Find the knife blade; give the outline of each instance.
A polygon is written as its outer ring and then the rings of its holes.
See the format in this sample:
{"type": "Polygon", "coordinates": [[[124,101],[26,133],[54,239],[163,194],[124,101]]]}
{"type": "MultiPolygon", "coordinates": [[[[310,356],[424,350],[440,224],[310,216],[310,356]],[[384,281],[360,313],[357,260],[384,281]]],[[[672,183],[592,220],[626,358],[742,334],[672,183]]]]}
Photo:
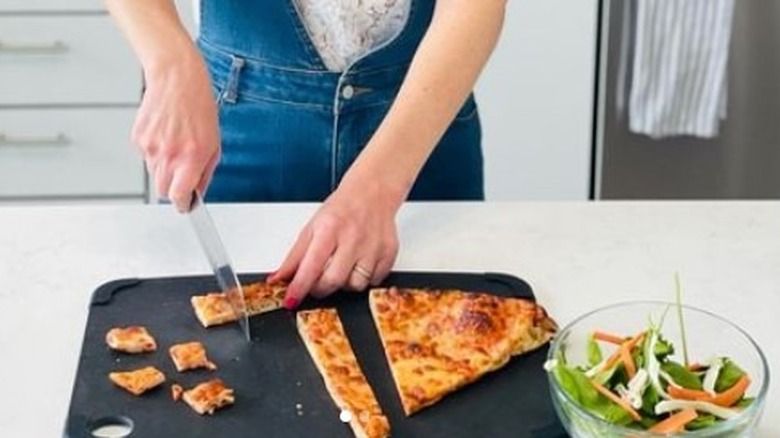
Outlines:
{"type": "Polygon", "coordinates": [[[190,221],[216,278],[220,288],[227,298],[233,310],[237,316],[240,327],[247,341],[251,341],[251,336],[243,289],[233,268],[230,258],[218,233],[215,225],[208,211],[201,195],[196,190],[193,194],[189,214],[190,221]]]}

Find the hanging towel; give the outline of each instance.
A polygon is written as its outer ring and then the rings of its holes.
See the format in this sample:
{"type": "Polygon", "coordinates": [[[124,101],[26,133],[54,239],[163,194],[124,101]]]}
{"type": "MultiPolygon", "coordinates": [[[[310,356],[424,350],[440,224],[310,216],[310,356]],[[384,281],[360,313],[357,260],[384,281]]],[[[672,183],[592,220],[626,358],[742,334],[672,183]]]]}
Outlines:
{"type": "Polygon", "coordinates": [[[627,93],[628,103],[629,127],[632,132],[656,138],[685,135],[707,138],[718,136],[720,121],[726,118],[727,100],[727,67],[735,0],[638,0],[633,4],[628,0],[624,3],[627,8],[624,27],[627,19],[634,23],[632,36],[624,28],[622,56],[618,82],[619,113],[627,93]],[[626,93],[625,87],[630,87],[630,92],[626,93]]]}

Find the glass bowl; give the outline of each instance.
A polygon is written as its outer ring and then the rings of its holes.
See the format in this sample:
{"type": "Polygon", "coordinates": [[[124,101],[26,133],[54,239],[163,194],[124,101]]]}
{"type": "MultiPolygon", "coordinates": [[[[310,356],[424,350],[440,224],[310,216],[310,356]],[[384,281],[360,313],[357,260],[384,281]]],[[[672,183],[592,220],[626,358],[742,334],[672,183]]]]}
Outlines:
{"type": "MultiPolygon", "coordinates": [[[[769,382],[769,371],[766,359],[759,347],[745,331],[723,318],[703,310],[683,305],[683,315],[690,362],[705,362],[713,357],[729,357],[750,376],[752,381],[745,395],[756,399],[736,417],[704,429],[676,434],[687,437],[751,437],[760,418],[769,382]]],[[[677,309],[674,303],[648,301],[620,303],[595,310],[578,318],[563,328],[553,341],[547,359],[557,358],[564,351],[568,365],[587,364],[587,342],[593,331],[598,330],[623,335],[633,335],[647,329],[650,317],[656,325],[666,312],[664,323],[660,330],[661,335],[674,345],[675,353],[670,357],[682,364],[682,341],[677,309]]],[[[632,438],[661,437],[666,435],[612,424],[583,409],[561,386],[551,371],[548,377],[554,407],[563,425],[571,436],[578,438],[632,438]]]]}

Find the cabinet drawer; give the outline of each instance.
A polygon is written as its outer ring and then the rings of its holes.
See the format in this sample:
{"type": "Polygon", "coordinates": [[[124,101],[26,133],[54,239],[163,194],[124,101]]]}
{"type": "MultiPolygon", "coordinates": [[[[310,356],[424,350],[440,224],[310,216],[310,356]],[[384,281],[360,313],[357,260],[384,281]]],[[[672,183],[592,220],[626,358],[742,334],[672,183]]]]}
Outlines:
{"type": "Polygon", "coordinates": [[[96,196],[142,196],[145,192],[145,175],[141,158],[129,141],[129,135],[136,112],[135,108],[117,108],[113,109],[12,109],[0,110],[0,198],[17,197],[96,196]]]}
{"type": "Polygon", "coordinates": [[[84,12],[101,11],[105,9],[102,1],[98,0],[2,0],[0,3],[0,12],[84,12]]]}
{"type": "Polygon", "coordinates": [[[0,105],[114,103],[138,103],[142,85],[141,70],[131,50],[107,15],[16,16],[0,16],[0,105]]]}

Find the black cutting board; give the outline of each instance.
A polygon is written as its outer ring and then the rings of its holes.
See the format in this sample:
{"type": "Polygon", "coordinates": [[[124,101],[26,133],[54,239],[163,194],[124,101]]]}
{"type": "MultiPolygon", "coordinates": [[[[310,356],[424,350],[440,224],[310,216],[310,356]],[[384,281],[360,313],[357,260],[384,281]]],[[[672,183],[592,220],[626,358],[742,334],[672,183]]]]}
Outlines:
{"type": "MultiPolygon", "coordinates": [[[[250,319],[254,339],[252,343],[243,342],[237,324],[204,329],[196,319],[190,304],[190,296],[218,290],[214,277],[206,276],[117,280],[101,286],[93,295],[65,431],[67,438],[88,438],[95,427],[118,418],[133,423],[132,437],[146,438],[353,437],[349,426],[339,421],[339,412],[332,401],[296,330],[294,314],[283,309],[250,319]],[[236,390],[236,404],[211,416],[199,416],[183,403],[173,403],[169,385],[175,381],[187,388],[212,377],[219,377],[236,390]],[[158,351],[150,354],[128,355],[109,351],[104,342],[105,333],[113,326],[145,325],[157,340],[158,351]],[[108,372],[133,369],[148,365],[156,366],[167,375],[166,384],[140,397],[135,397],[113,385],[107,378],[108,372]],[[200,371],[177,373],[166,351],[172,343],[199,340],[206,345],[209,357],[220,366],[216,372],[200,371]]],[[[543,366],[547,348],[511,360],[505,367],[446,397],[440,402],[408,418],[404,416],[368,306],[367,294],[343,292],[324,300],[307,299],[302,308],[333,306],[337,308],[359,362],[391,423],[393,437],[412,438],[470,438],[474,437],[553,438],[566,436],[554,412],[543,366]]],[[[533,292],[528,284],[518,278],[501,274],[425,273],[392,273],[384,284],[408,287],[456,288],[533,299],[533,292]]],[[[264,279],[263,274],[240,276],[243,283],[264,279]]]]}

